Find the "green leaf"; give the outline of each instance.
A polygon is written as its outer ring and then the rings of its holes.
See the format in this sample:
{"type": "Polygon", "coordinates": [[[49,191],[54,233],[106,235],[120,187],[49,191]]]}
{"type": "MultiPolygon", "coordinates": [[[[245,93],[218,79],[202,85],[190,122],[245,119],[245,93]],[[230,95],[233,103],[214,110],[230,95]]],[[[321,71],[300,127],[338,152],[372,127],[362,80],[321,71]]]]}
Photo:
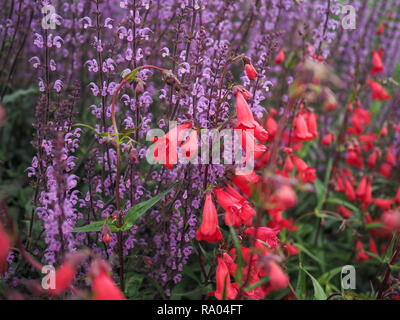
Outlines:
{"type": "Polygon", "coordinates": [[[172,185],[172,186],[162,193],[150,199],[143,202],[139,203],[134,206],[130,208],[126,214],[123,226],[121,227],[121,231],[126,231],[130,229],[144,213],[145,213],[152,207],[157,203],[173,189],[177,183],[176,183],[172,185]]]}
{"type": "MultiPolygon", "coordinates": [[[[122,227],[120,228],[113,224],[114,220],[108,219],[108,225],[111,232],[116,233],[114,232],[126,231],[130,229],[137,221],[142,215],[158,202],[166,195],[169,193],[176,184],[176,183],[169,188],[169,189],[162,193],[150,199],[143,202],[137,204],[129,209],[125,217],[124,223],[122,227]]],[[[105,222],[105,219],[103,219],[84,226],[73,229],[71,232],[96,232],[100,231],[103,226],[105,222]]]]}
{"type": "Polygon", "coordinates": [[[21,89],[17,90],[12,93],[8,95],[5,95],[2,102],[5,104],[14,102],[20,98],[21,97],[29,95],[37,92],[37,89],[32,87],[31,88],[25,89],[21,89]]]}
{"type": "Polygon", "coordinates": [[[349,202],[344,200],[333,197],[331,197],[325,201],[327,201],[329,203],[335,204],[342,205],[357,213],[359,213],[359,209],[355,206],[349,202]]]}
{"type": "MultiPolygon", "coordinates": [[[[72,230],[71,232],[75,233],[76,232],[99,232],[103,226],[105,222],[105,219],[103,219],[90,223],[92,224],[85,225],[81,227],[78,227],[72,230]]],[[[118,227],[112,224],[112,220],[110,218],[108,221],[108,225],[109,227],[111,232],[118,232],[118,227]]]]}
{"type": "Polygon", "coordinates": [[[238,262],[237,263],[237,267],[235,275],[235,279],[237,283],[241,283],[242,281],[243,269],[242,271],[243,261],[243,257],[241,248],[240,243],[236,234],[236,233],[235,229],[231,226],[229,226],[231,235],[233,240],[234,245],[236,250],[238,262]]]}
{"type": "Polygon", "coordinates": [[[323,265],[323,261],[312,253],[305,247],[301,244],[300,243],[296,243],[293,245],[302,251],[311,258],[320,264],[323,265]]]}
{"type": "Polygon", "coordinates": [[[307,270],[302,267],[301,267],[306,274],[311,278],[313,284],[314,290],[314,295],[315,299],[320,300],[326,300],[327,298],[325,291],[323,289],[319,283],[307,270]]]}

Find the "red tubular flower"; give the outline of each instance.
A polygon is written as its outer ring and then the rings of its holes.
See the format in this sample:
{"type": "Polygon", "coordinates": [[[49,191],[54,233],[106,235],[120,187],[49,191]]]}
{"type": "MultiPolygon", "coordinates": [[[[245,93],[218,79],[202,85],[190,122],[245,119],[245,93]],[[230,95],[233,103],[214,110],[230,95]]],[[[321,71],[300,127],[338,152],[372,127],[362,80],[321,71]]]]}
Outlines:
{"type": "Polygon", "coordinates": [[[101,260],[95,260],[92,264],[90,273],[92,278],[92,290],[94,294],[93,299],[96,300],[126,300],[126,299],[118,287],[115,283],[111,278],[108,273],[111,268],[105,261],[101,260]]]}
{"type": "Polygon", "coordinates": [[[262,143],[268,140],[269,135],[267,131],[255,120],[249,106],[242,93],[238,89],[236,92],[236,105],[238,125],[237,125],[236,129],[240,129],[244,130],[249,129],[254,130],[254,136],[262,143]]]}
{"type": "Polygon", "coordinates": [[[378,249],[377,251],[376,245],[372,237],[369,237],[369,250],[371,253],[378,254],[378,249]]]}
{"type": "Polygon", "coordinates": [[[269,140],[271,141],[273,140],[276,133],[278,129],[278,127],[277,123],[273,117],[269,116],[266,117],[265,127],[267,131],[269,134],[269,140]]]}
{"type": "Polygon", "coordinates": [[[264,145],[260,144],[255,141],[254,137],[249,130],[245,130],[239,129],[236,128],[235,130],[238,136],[240,142],[244,151],[245,151],[245,158],[243,162],[245,165],[250,159],[257,160],[267,151],[267,147],[264,145]]]}
{"type": "Polygon", "coordinates": [[[295,192],[291,186],[287,184],[284,184],[278,188],[274,194],[271,200],[271,202],[276,203],[279,208],[283,210],[290,208],[295,206],[297,202],[297,196],[295,192]]]}
{"type": "Polygon", "coordinates": [[[372,80],[369,80],[368,83],[372,91],[372,99],[375,100],[389,100],[391,97],[380,84],[372,80]]]}
{"type": "Polygon", "coordinates": [[[56,270],[55,279],[55,289],[48,289],[49,294],[54,295],[59,295],[65,291],[69,287],[75,276],[76,270],[77,268],[83,261],[87,256],[87,252],[74,252],[76,253],[69,254],[66,259],[64,263],[56,270]]]}
{"type": "Polygon", "coordinates": [[[278,64],[282,64],[283,63],[285,58],[285,54],[283,50],[280,50],[274,61],[274,63],[278,65],[278,64]]]}
{"type": "Polygon", "coordinates": [[[379,173],[384,177],[386,178],[390,178],[391,176],[391,172],[392,166],[390,164],[386,163],[382,163],[380,167],[379,173]]]}
{"type": "Polygon", "coordinates": [[[356,197],[352,183],[348,180],[347,180],[345,184],[345,193],[349,201],[354,202],[356,199],[356,197]]]}
{"type": "Polygon", "coordinates": [[[309,141],[313,139],[313,135],[309,132],[308,127],[303,115],[299,114],[294,120],[294,131],[295,139],[301,141],[309,141]]]}
{"type": "Polygon", "coordinates": [[[366,193],[367,189],[367,176],[364,176],[361,181],[356,191],[356,197],[358,200],[362,200],[364,197],[366,193]]]}
{"type": "Polygon", "coordinates": [[[288,155],[285,160],[284,167],[283,166],[283,171],[290,173],[291,172],[294,170],[294,165],[292,160],[290,156],[288,155]]]}
{"type": "Polygon", "coordinates": [[[252,224],[252,219],[256,214],[254,209],[250,206],[245,197],[240,196],[240,194],[230,186],[227,187],[228,192],[226,192],[221,188],[215,188],[214,192],[220,205],[222,206],[225,211],[225,221],[226,225],[230,225],[238,227],[242,224],[249,226],[252,224]]]}
{"type": "Polygon", "coordinates": [[[391,207],[392,202],[393,204],[393,199],[385,199],[375,198],[377,199],[373,199],[373,203],[377,206],[385,210],[389,210],[391,207]]]}
{"type": "Polygon", "coordinates": [[[281,269],[279,265],[272,261],[269,264],[269,272],[270,282],[271,286],[275,289],[282,289],[286,287],[288,285],[289,279],[286,273],[281,269]]]}
{"type": "Polygon", "coordinates": [[[299,172],[303,172],[307,170],[308,166],[304,161],[296,156],[292,156],[292,158],[294,162],[296,168],[299,172]]]}
{"type": "Polygon", "coordinates": [[[296,168],[299,172],[296,176],[296,178],[300,179],[302,183],[313,182],[315,181],[316,177],[315,171],[316,171],[314,168],[310,167],[301,159],[296,156],[292,156],[292,158],[294,162],[296,168]]]}
{"type": "Polygon", "coordinates": [[[378,28],[375,33],[378,35],[379,35],[383,34],[384,30],[384,23],[382,23],[378,28]]]}
{"type": "Polygon", "coordinates": [[[393,231],[397,231],[400,230],[400,211],[385,211],[382,217],[382,221],[385,226],[389,229],[393,231]]]}
{"type": "Polygon", "coordinates": [[[337,209],[343,216],[343,217],[347,219],[348,218],[352,215],[352,211],[351,211],[343,206],[344,205],[340,205],[340,207],[339,205],[337,209]]]}
{"type": "Polygon", "coordinates": [[[224,261],[229,270],[230,274],[234,277],[236,272],[237,266],[237,264],[235,264],[233,259],[228,253],[224,253],[223,258],[224,261]]]}
{"type": "MultiPolygon", "coordinates": [[[[264,242],[268,244],[268,245],[271,249],[275,249],[277,245],[279,242],[277,235],[280,231],[280,230],[267,227],[259,227],[257,230],[257,236],[256,234],[257,240],[263,241],[261,242],[257,241],[256,241],[255,245],[256,247],[261,249],[265,249],[265,245],[262,242],[264,242]]],[[[255,228],[250,228],[243,231],[247,234],[252,235],[250,236],[255,236],[256,230],[255,228]]]]}
{"type": "Polygon", "coordinates": [[[373,66],[371,71],[372,75],[375,75],[384,71],[384,67],[382,63],[382,60],[380,54],[376,51],[374,51],[373,54],[373,66]]]}
{"type": "Polygon", "coordinates": [[[232,285],[228,268],[225,263],[222,257],[218,257],[218,266],[216,272],[216,279],[217,287],[215,292],[209,293],[214,295],[218,300],[222,300],[224,297],[224,291],[225,293],[225,298],[228,300],[232,300],[236,298],[237,294],[238,291],[236,286],[232,285]]]}
{"type": "Polygon", "coordinates": [[[331,133],[329,133],[325,135],[321,141],[322,144],[326,146],[332,145],[331,144],[334,139],[334,135],[331,133]]]}
{"type": "Polygon", "coordinates": [[[55,289],[50,289],[48,290],[50,294],[54,295],[58,295],[64,292],[68,287],[71,283],[74,278],[76,271],[69,261],[65,261],[61,266],[56,272],[55,276],[56,286],[55,284],[55,289]]]}
{"type": "Polygon", "coordinates": [[[155,138],[154,151],[154,159],[158,162],[164,163],[164,166],[170,169],[177,163],[178,159],[177,147],[182,141],[187,130],[191,128],[192,126],[190,122],[186,122],[172,129],[164,136],[160,138],[155,138]]]}
{"type": "Polygon", "coordinates": [[[357,250],[355,258],[358,263],[361,263],[370,258],[368,256],[365,252],[364,249],[364,247],[361,241],[358,240],[356,243],[356,250],[357,250]]]}
{"type": "Polygon", "coordinates": [[[255,69],[251,63],[247,63],[249,64],[245,64],[245,69],[247,76],[250,80],[254,80],[258,75],[258,74],[255,69]]]}
{"type": "Polygon", "coordinates": [[[3,229],[1,225],[0,226],[0,275],[4,273],[7,269],[7,259],[11,246],[11,242],[8,236],[3,229]]]}
{"type": "Polygon", "coordinates": [[[312,135],[314,138],[318,138],[317,122],[317,118],[314,112],[309,112],[307,115],[307,124],[308,130],[312,135]]]}
{"type": "Polygon", "coordinates": [[[287,245],[286,243],[284,247],[289,257],[290,256],[295,255],[299,253],[300,251],[300,249],[299,249],[288,243],[287,245]]]}
{"type": "Polygon", "coordinates": [[[386,156],[386,161],[389,165],[394,166],[396,161],[396,158],[394,154],[390,151],[389,150],[386,156]]]}
{"type": "Polygon", "coordinates": [[[245,174],[240,174],[235,176],[232,180],[232,181],[239,189],[239,190],[247,196],[251,195],[252,186],[256,184],[259,180],[260,176],[258,175],[253,171],[249,172],[251,173],[245,174]]]}
{"type": "Polygon", "coordinates": [[[370,168],[374,166],[375,166],[376,161],[377,157],[377,151],[375,151],[377,150],[373,151],[369,157],[368,156],[367,163],[370,168]]]}
{"type": "Polygon", "coordinates": [[[211,243],[220,241],[222,239],[222,235],[220,229],[219,229],[217,212],[214,204],[212,198],[211,192],[206,192],[206,198],[203,211],[203,218],[202,223],[200,227],[197,231],[196,238],[199,241],[203,240],[211,243]]]}

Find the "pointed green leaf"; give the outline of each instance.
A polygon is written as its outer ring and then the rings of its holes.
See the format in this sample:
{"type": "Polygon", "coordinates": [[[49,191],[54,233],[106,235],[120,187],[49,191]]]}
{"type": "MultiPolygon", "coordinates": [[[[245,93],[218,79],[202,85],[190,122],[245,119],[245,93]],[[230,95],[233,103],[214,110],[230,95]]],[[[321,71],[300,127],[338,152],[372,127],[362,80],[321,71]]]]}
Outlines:
{"type": "Polygon", "coordinates": [[[172,185],[172,186],[162,193],[150,199],[143,202],[137,204],[129,209],[127,213],[126,213],[124,225],[121,227],[121,231],[126,231],[130,229],[144,213],[145,213],[165,196],[175,187],[176,183],[172,185]]]}
{"type": "Polygon", "coordinates": [[[320,300],[326,300],[327,298],[325,291],[323,289],[319,283],[307,270],[302,267],[303,271],[311,278],[313,284],[314,290],[314,295],[315,299],[320,300]]]}

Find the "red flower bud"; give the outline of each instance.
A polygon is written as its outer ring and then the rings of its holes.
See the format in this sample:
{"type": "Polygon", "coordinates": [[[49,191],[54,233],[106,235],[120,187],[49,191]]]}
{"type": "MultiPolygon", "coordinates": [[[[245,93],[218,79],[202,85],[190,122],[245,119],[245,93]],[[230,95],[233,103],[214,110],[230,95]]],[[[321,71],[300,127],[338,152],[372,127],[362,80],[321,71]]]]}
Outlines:
{"type": "Polygon", "coordinates": [[[282,51],[281,49],[275,59],[274,63],[276,64],[280,64],[284,62],[285,56],[283,49],[282,51]]]}
{"type": "Polygon", "coordinates": [[[257,78],[258,74],[255,69],[251,63],[249,63],[245,65],[245,69],[247,76],[250,80],[255,80],[253,79],[257,78]]]}

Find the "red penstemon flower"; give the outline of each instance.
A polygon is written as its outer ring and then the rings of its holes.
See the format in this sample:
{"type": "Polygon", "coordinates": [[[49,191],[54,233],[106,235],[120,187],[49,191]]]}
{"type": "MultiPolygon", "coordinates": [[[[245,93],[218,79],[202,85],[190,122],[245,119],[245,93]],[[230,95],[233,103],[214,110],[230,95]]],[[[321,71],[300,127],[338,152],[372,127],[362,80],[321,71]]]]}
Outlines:
{"type": "Polygon", "coordinates": [[[91,264],[90,274],[92,279],[92,283],[93,299],[96,300],[126,300],[126,299],[118,287],[108,274],[111,268],[105,261],[101,260],[96,260],[91,264]]]}
{"type": "Polygon", "coordinates": [[[217,212],[214,204],[212,198],[211,192],[207,190],[206,194],[206,198],[203,211],[203,216],[202,223],[198,230],[197,229],[196,239],[199,241],[203,240],[211,243],[220,241],[222,239],[222,235],[220,229],[219,229],[217,212]]]}

